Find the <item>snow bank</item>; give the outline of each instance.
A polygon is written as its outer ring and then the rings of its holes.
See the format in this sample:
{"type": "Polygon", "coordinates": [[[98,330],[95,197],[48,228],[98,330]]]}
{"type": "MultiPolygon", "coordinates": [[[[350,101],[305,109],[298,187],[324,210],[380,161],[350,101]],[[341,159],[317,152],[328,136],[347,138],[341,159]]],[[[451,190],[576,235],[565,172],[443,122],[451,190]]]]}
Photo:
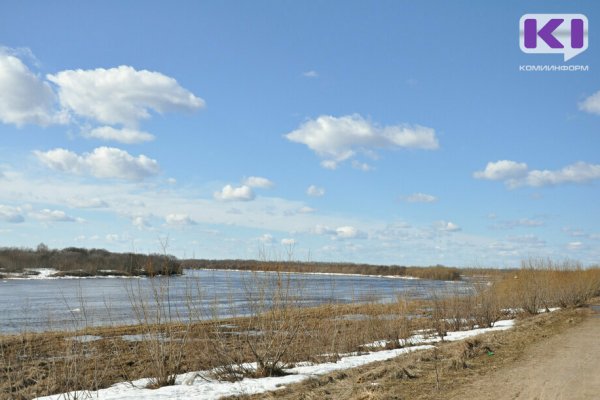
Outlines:
{"type": "MultiPolygon", "coordinates": [[[[202,400],[218,399],[222,397],[237,395],[262,393],[279,389],[284,387],[316,376],[323,375],[336,371],[357,367],[378,361],[388,360],[410,352],[432,348],[431,344],[440,340],[439,338],[429,338],[420,334],[414,336],[409,339],[411,343],[422,343],[414,346],[399,349],[376,351],[365,354],[358,354],[346,355],[338,361],[318,364],[302,363],[293,368],[284,369],[289,375],[278,377],[252,379],[246,378],[238,382],[224,382],[205,378],[209,375],[209,371],[191,372],[177,376],[175,385],[152,389],[145,388],[149,383],[149,379],[141,379],[136,381],[116,384],[108,388],[93,392],[80,392],[78,398],[91,398],[101,400],[173,400],[177,399],[202,400]]],[[[467,331],[449,332],[444,340],[453,341],[460,340],[491,331],[510,329],[514,324],[514,320],[497,321],[494,327],[467,331]]],[[[60,394],[37,398],[37,400],[58,400],[66,398],[75,398],[75,392],[70,395],[60,394]]]]}

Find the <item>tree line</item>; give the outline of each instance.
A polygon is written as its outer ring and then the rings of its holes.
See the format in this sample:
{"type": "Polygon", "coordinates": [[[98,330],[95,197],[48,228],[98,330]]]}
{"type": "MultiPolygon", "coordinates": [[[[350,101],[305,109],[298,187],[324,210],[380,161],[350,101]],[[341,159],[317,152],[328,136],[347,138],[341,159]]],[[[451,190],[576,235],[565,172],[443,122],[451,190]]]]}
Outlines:
{"type": "Polygon", "coordinates": [[[89,249],[73,247],[69,247],[62,249],[49,249],[43,242],[34,249],[8,247],[0,248],[0,275],[6,275],[12,273],[22,273],[35,274],[34,269],[43,268],[49,268],[57,270],[56,276],[94,276],[111,275],[134,276],[145,276],[182,274],[182,264],[176,257],[164,254],[158,254],[116,253],[101,249],[89,249]]]}
{"type": "Polygon", "coordinates": [[[459,269],[440,265],[424,267],[391,265],[393,266],[335,262],[309,262],[287,261],[241,260],[221,260],[190,259],[182,261],[183,268],[193,269],[213,269],[255,271],[271,271],[309,273],[333,273],[371,275],[379,275],[409,277],[440,280],[461,280],[461,273],[459,269]]]}

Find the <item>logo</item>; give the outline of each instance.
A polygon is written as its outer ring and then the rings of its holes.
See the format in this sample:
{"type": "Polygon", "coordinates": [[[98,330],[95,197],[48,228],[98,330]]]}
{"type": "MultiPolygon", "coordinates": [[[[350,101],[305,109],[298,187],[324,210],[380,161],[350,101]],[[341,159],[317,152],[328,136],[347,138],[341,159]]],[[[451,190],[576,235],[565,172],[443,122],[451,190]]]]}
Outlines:
{"type": "Polygon", "coordinates": [[[586,16],[582,14],[526,14],[521,17],[519,25],[520,27],[520,47],[523,52],[535,54],[554,54],[558,53],[564,55],[565,62],[581,53],[588,48],[588,20],[586,16]]]}

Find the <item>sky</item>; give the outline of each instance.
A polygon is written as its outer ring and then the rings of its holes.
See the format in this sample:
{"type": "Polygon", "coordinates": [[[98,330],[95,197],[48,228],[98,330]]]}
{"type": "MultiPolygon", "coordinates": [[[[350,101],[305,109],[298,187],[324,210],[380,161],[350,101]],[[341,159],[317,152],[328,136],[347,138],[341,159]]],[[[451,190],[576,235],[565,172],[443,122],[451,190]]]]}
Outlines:
{"type": "Polygon", "coordinates": [[[0,247],[69,247],[102,248],[120,252],[167,253],[188,258],[365,262],[374,264],[514,267],[528,257],[577,260],[586,265],[598,264],[600,257],[600,38],[600,5],[592,1],[490,1],[230,1],[197,1],[7,2],[0,9],[0,247]],[[531,54],[520,49],[519,22],[524,14],[584,14],[588,21],[588,48],[566,61],[562,54],[531,54]],[[536,71],[535,66],[551,66],[556,70],[536,71]]]}

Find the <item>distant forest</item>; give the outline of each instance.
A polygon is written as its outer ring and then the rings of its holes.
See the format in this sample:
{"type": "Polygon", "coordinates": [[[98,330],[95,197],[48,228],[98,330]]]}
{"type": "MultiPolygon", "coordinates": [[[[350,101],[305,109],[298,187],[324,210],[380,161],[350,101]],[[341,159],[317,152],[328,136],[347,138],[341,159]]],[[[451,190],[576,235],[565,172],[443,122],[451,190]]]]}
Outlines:
{"type": "Polygon", "coordinates": [[[12,248],[0,248],[0,278],[16,273],[36,275],[35,268],[51,268],[57,270],[56,276],[145,276],[182,274],[184,269],[207,269],[317,273],[333,273],[411,277],[439,280],[461,280],[461,273],[459,269],[439,265],[428,267],[400,266],[389,266],[362,264],[329,262],[262,261],[256,260],[217,260],[195,259],[179,260],[172,255],[154,254],[147,255],[134,253],[116,253],[101,249],[90,249],[70,247],[61,250],[51,249],[41,243],[36,249],[12,248]]]}
{"type": "Polygon", "coordinates": [[[16,273],[36,274],[32,269],[39,268],[51,268],[58,271],[54,276],[101,276],[105,275],[130,276],[148,276],[182,274],[182,263],[173,256],[158,254],[147,255],[132,253],[115,253],[102,249],[90,249],[71,247],[60,250],[49,249],[45,244],[39,244],[36,249],[10,248],[0,248],[0,276],[16,273]]]}
{"type": "Polygon", "coordinates": [[[234,270],[257,271],[277,271],[311,273],[336,273],[370,275],[380,275],[410,277],[438,280],[461,280],[461,274],[459,269],[438,265],[429,267],[399,266],[395,265],[391,266],[334,262],[308,262],[241,260],[207,260],[189,259],[181,261],[183,268],[196,269],[211,269],[234,270]]]}

